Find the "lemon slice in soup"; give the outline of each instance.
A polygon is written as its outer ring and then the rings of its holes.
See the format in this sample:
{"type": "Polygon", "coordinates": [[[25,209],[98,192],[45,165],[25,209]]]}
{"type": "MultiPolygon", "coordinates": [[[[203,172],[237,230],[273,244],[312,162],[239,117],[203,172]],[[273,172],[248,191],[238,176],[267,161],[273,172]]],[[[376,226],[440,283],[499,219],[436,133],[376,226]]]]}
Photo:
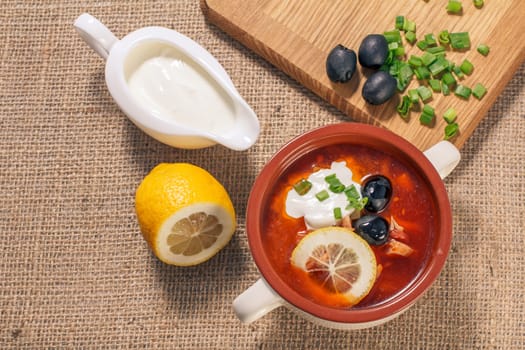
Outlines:
{"type": "Polygon", "coordinates": [[[338,227],[327,227],[313,231],[305,236],[292,252],[291,261],[293,265],[307,272],[310,277],[330,292],[345,295],[350,305],[355,305],[368,294],[375,281],[377,266],[375,256],[368,243],[350,229],[338,227]]]}

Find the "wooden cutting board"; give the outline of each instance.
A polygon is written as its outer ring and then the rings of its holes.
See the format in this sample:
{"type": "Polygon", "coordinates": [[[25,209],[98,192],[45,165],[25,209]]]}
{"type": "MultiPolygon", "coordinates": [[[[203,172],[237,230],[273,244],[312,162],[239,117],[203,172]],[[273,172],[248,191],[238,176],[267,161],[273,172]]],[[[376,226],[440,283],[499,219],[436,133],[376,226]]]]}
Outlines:
{"type": "MultiPolygon", "coordinates": [[[[443,138],[445,123],[441,117],[446,108],[453,107],[458,111],[459,136],[453,141],[458,147],[462,146],[495,101],[525,58],[525,0],[488,0],[482,9],[476,9],[471,0],[463,0],[463,15],[449,15],[445,8],[448,0],[365,0],[201,0],[201,6],[206,17],[213,23],[315,93],[355,120],[385,127],[404,137],[421,149],[425,149],[443,138]],[[326,77],[325,62],[329,51],[338,44],[357,50],[362,39],[369,33],[380,33],[395,28],[395,15],[402,15],[416,22],[418,40],[428,33],[438,34],[443,29],[453,32],[469,31],[472,44],[471,49],[463,52],[447,51],[447,58],[459,64],[466,58],[474,64],[474,72],[460,83],[471,87],[480,81],[489,91],[480,102],[472,96],[467,102],[453,95],[445,96],[436,92],[430,105],[434,107],[437,115],[436,124],[432,128],[419,124],[419,113],[411,112],[409,121],[405,121],[397,115],[396,108],[398,97],[381,106],[371,106],[363,101],[361,89],[370,71],[359,68],[350,82],[345,84],[334,84],[326,77]],[[475,50],[479,43],[488,44],[491,50],[486,58],[475,50]]],[[[406,44],[407,55],[423,53],[416,47],[406,44]]],[[[413,88],[419,85],[415,77],[409,88],[413,88]]]]}

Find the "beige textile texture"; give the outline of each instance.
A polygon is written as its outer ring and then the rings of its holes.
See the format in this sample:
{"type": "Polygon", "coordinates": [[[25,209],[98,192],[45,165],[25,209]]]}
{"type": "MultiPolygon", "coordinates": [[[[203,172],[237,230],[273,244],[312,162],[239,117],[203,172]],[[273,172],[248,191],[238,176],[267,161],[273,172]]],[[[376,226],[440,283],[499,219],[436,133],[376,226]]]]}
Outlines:
{"type": "Polygon", "coordinates": [[[462,150],[463,159],[456,171],[445,181],[454,212],[454,234],[452,250],[442,275],[424,297],[402,316],[385,325],[362,331],[336,331],[314,325],[283,308],[250,325],[240,324],[232,312],[231,300],[259,277],[249,252],[244,227],[245,208],[252,182],[266,161],[287,141],[310,128],[349,119],[204,20],[198,0],[134,1],[2,0],[0,4],[0,349],[102,348],[125,349],[525,349],[525,66],[522,66],[462,150]],[[201,43],[221,62],[239,90],[261,119],[262,134],[257,144],[246,152],[234,152],[220,146],[194,151],[174,149],[154,141],[131,124],[111,99],[104,82],[104,63],[77,35],[71,25],[81,12],[90,12],[103,22],[119,37],[142,26],[157,25],[173,28],[201,43]],[[232,196],[240,225],[230,244],[209,262],[195,267],[181,268],[166,266],[153,257],[140,235],[134,211],[134,191],[142,179],[156,164],[163,162],[190,162],[207,169],[223,183],[232,196]]]}

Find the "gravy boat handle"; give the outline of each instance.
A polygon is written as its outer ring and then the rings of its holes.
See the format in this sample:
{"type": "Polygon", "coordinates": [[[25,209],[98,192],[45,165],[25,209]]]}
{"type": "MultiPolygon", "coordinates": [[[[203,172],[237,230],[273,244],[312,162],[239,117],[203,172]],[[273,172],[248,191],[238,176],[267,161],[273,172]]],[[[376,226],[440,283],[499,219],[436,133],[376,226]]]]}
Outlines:
{"type": "Polygon", "coordinates": [[[118,38],[103,24],[97,19],[88,13],[84,13],[77,18],[74,23],[74,26],[81,38],[99,55],[106,60],[113,45],[118,42],[118,38]]]}

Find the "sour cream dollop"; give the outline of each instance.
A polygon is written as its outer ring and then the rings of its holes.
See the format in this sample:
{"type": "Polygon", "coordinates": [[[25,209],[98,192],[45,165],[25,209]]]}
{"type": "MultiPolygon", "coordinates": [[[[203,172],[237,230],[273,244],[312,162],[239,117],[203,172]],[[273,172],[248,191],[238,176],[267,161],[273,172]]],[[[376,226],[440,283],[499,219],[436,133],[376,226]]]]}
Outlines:
{"type": "Polygon", "coordinates": [[[360,195],[361,190],[360,185],[352,180],[352,172],[347,166],[345,161],[339,162],[332,162],[330,169],[321,169],[311,174],[307,179],[312,185],[311,189],[304,195],[299,195],[293,188],[288,192],[285,205],[287,214],[294,218],[304,218],[307,229],[314,229],[336,225],[340,220],[335,219],[334,212],[334,208],[341,208],[342,217],[352,214],[355,209],[348,206],[348,198],[344,192],[338,193],[331,192],[325,178],[330,175],[335,174],[342,184],[348,187],[353,184],[360,195]],[[329,194],[329,197],[321,202],[315,195],[325,189],[329,194]]]}

